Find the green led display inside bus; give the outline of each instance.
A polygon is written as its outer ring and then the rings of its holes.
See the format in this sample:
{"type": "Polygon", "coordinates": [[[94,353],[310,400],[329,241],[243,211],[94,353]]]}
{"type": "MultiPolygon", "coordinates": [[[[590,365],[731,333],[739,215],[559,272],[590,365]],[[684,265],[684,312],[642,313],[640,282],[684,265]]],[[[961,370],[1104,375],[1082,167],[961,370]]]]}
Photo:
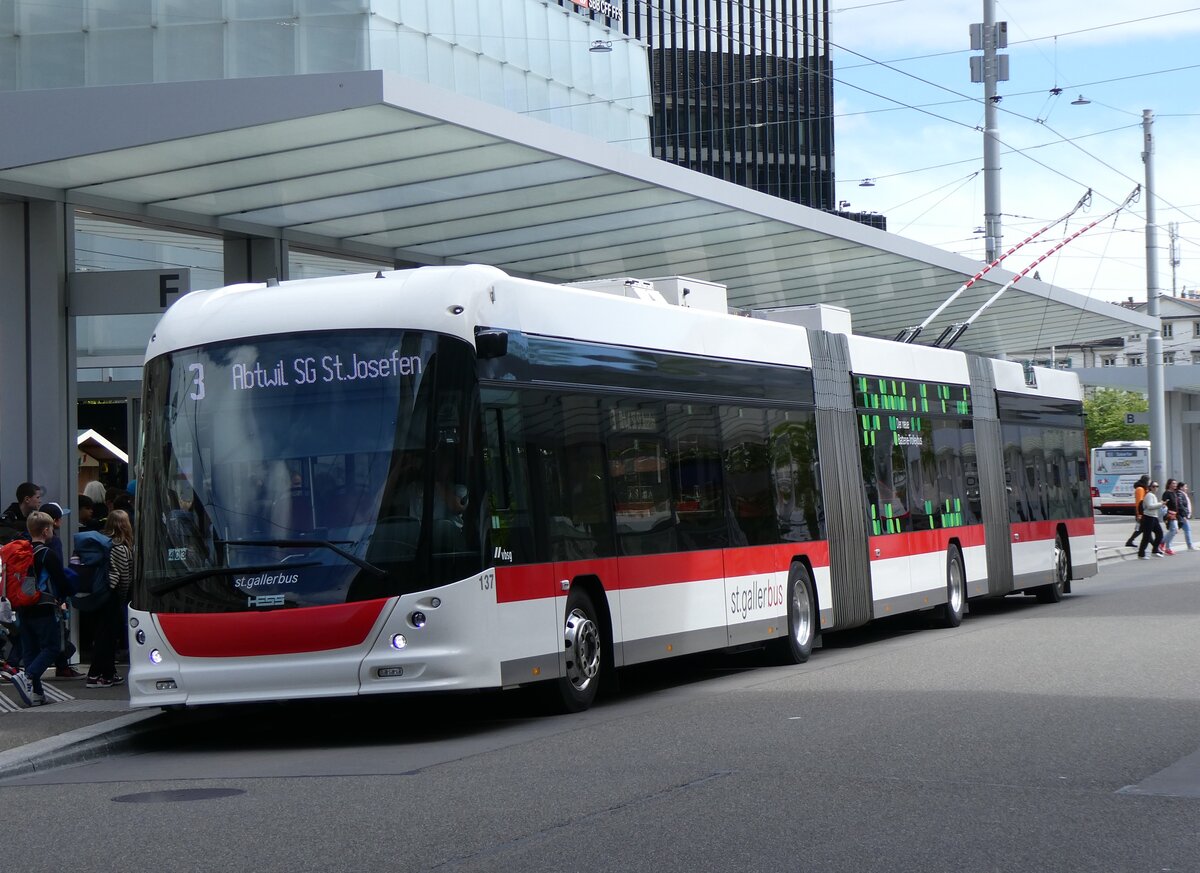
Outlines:
{"type": "Polygon", "coordinates": [[[861,410],[892,412],[923,413],[969,417],[972,413],[970,390],[968,386],[858,375],[853,377],[853,383],[856,407],[861,410]]]}

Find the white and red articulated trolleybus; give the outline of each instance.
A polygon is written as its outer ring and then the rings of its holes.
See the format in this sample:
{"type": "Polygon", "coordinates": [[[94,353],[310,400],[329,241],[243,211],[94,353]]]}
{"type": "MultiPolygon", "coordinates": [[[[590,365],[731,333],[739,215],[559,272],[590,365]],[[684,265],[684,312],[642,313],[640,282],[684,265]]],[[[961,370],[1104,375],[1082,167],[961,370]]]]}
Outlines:
{"type": "Polygon", "coordinates": [[[434,267],[361,276],[239,286],[188,294],[168,310],[149,343],[144,380],[144,434],[137,501],[139,561],[129,622],[131,702],[151,706],[509,687],[540,683],[565,710],[586,709],[615,668],[700,651],[764,645],[784,662],[804,662],[823,634],[907,611],[931,610],[950,627],[960,623],[968,599],[1024,592],[1054,602],[1096,567],[1080,384],[1069,372],[1034,369],[954,351],[852,335],[845,310],[804,306],[746,317],[727,313],[721,287],[677,279],[651,285],[630,280],[570,287],[517,279],[489,267],[434,267]]]}

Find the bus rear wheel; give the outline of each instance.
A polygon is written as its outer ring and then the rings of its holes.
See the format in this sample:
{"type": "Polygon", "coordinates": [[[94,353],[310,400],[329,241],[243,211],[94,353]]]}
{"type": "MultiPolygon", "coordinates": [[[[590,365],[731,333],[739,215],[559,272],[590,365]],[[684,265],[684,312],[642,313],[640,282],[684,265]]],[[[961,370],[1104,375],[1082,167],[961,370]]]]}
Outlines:
{"type": "Polygon", "coordinates": [[[802,664],[808,660],[814,647],[819,619],[816,599],[810,573],[803,563],[793,563],[789,574],[786,592],[788,607],[788,633],[786,638],[773,641],[771,654],[774,661],[783,664],[802,664]]]}
{"type": "Polygon", "coordinates": [[[1033,590],[1039,602],[1046,603],[1057,603],[1063,599],[1067,584],[1070,578],[1070,566],[1069,553],[1063,540],[1060,533],[1055,539],[1053,563],[1053,582],[1033,590]]]}
{"type": "Polygon", "coordinates": [[[951,546],[947,559],[947,583],[946,587],[947,599],[946,603],[936,608],[937,621],[942,627],[951,628],[957,627],[961,624],[965,610],[966,596],[965,573],[962,556],[957,547],[951,546]]]}
{"type": "Polygon", "coordinates": [[[604,677],[603,633],[597,611],[588,592],[582,588],[574,587],[567,598],[563,628],[563,642],[565,658],[565,675],[557,680],[552,702],[560,712],[579,712],[588,709],[594,701],[604,677]]]}

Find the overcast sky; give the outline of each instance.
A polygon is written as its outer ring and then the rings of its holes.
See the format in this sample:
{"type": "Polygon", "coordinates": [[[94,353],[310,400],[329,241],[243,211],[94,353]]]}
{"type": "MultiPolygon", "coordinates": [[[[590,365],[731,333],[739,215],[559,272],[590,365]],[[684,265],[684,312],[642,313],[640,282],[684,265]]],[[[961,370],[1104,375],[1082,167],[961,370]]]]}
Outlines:
{"type": "MultiPolygon", "coordinates": [[[[1095,190],[1091,210],[1077,215],[1066,225],[1066,235],[1110,211],[1146,178],[1142,160],[1142,109],[1153,110],[1160,287],[1171,293],[1168,223],[1178,222],[1180,262],[1175,277],[1176,288],[1200,291],[1200,30],[1200,6],[1180,0],[1000,0],[995,18],[1008,23],[1011,80],[1000,83],[1001,195],[1004,249],[1071,209],[1089,187],[1095,190]],[[1071,105],[1081,94],[1090,104],[1071,105]]],[[[983,0],[831,0],[830,40],[833,45],[837,194],[853,211],[876,211],[888,216],[888,231],[982,260],[984,193],[982,166],[983,85],[969,82],[969,24],[982,21],[983,0]],[[866,177],[877,181],[873,188],[858,185],[866,177]]],[[[1042,280],[1105,300],[1145,299],[1145,197],[1130,210],[1102,223],[1038,267],[1042,280]]],[[[1004,266],[1019,272],[1065,236],[1062,226],[1010,256],[1004,266]]]]}

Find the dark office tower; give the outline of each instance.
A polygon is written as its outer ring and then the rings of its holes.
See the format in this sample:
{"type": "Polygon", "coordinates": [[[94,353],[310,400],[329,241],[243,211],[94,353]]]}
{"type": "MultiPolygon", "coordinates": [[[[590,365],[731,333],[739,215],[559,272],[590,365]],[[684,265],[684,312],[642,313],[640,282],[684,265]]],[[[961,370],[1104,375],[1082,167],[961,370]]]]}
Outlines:
{"type": "Polygon", "coordinates": [[[611,4],[560,0],[562,6],[573,8],[647,43],[651,50],[651,79],[653,95],[652,154],[658,158],[815,208],[833,210],[836,206],[833,163],[832,78],[828,40],[829,0],[625,0],[611,4]]]}

